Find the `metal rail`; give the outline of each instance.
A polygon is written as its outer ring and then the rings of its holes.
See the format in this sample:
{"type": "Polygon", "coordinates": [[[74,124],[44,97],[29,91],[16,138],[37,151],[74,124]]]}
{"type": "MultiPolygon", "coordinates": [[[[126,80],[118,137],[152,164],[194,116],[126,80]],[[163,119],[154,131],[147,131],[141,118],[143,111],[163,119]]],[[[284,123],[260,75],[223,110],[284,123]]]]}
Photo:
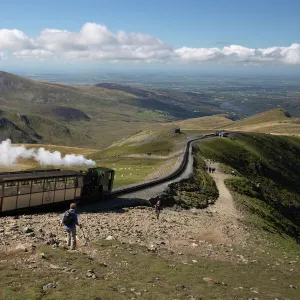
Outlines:
{"type": "Polygon", "coordinates": [[[176,178],[183,173],[188,163],[189,159],[189,153],[192,142],[193,143],[198,140],[200,140],[208,138],[215,136],[215,134],[211,133],[213,134],[208,134],[201,136],[203,137],[193,139],[187,142],[185,146],[183,157],[179,167],[170,174],[157,179],[133,186],[121,189],[116,191],[112,191],[109,197],[114,197],[134,192],[148,188],[156,185],[161,184],[176,178]]]}

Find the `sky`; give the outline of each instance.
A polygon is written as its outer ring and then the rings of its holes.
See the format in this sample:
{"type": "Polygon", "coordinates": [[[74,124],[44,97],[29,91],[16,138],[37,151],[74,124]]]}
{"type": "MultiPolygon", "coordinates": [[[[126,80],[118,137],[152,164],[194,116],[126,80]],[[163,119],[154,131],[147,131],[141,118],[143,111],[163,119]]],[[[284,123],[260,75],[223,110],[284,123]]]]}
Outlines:
{"type": "Polygon", "coordinates": [[[153,0],[149,1],[125,0],[102,1],[87,0],[83,1],[69,0],[12,0],[8,1],[2,0],[0,7],[0,70],[11,71],[19,70],[40,71],[88,70],[115,69],[144,69],[159,70],[180,69],[191,70],[262,69],[260,68],[288,72],[300,71],[300,0],[254,0],[250,1],[240,0],[153,0]]]}

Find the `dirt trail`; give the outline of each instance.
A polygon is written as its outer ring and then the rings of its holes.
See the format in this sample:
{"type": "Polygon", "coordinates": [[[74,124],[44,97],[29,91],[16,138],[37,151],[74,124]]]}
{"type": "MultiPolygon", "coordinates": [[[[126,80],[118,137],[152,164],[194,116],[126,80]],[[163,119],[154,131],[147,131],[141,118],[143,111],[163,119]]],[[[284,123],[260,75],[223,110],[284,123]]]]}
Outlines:
{"type": "Polygon", "coordinates": [[[211,205],[203,211],[212,215],[205,224],[204,228],[201,229],[199,233],[198,238],[206,240],[209,240],[213,243],[245,243],[248,236],[245,232],[243,227],[239,221],[243,218],[241,212],[236,209],[233,198],[230,192],[223,181],[231,176],[224,173],[220,171],[219,164],[214,163],[214,167],[216,168],[216,172],[210,174],[214,180],[219,191],[219,197],[213,206],[211,205]]]}
{"type": "Polygon", "coordinates": [[[235,207],[233,198],[230,192],[224,182],[227,178],[231,178],[231,176],[223,173],[219,170],[219,165],[214,164],[216,165],[216,170],[215,172],[210,174],[214,180],[219,191],[219,197],[216,203],[213,207],[218,213],[225,217],[236,218],[240,217],[240,214],[235,207]]]}

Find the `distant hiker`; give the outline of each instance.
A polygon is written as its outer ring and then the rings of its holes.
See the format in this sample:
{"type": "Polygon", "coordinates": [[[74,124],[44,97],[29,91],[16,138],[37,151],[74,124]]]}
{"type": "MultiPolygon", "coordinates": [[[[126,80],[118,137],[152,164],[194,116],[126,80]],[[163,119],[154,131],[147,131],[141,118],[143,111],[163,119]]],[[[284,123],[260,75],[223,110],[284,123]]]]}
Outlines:
{"type": "Polygon", "coordinates": [[[235,171],[233,171],[230,173],[234,176],[236,176],[235,171]]]}
{"type": "Polygon", "coordinates": [[[205,167],[205,171],[208,172],[208,167],[205,167]]]}
{"type": "Polygon", "coordinates": [[[76,206],[75,202],[70,204],[70,209],[65,212],[60,222],[60,225],[63,226],[66,231],[67,235],[67,244],[70,250],[75,250],[76,246],[76,226],[83,227],[78,222],[78,216],[76,210],[76,206]]]}
{"type": "Polygon", "coordinates": [[[212,170],[212,173],[214,173],[216,169],[214,166],[211,170],[212,170]]]}
{"type": "Polygon", "coordinates": [[[211,172],[211,167],[208,168],[209,172],[210,174],[211,172]]]}
{"type": "Polygon", "coordinates": [[[155,205],[155,211],[157,218],[158,219],[159,219],[159,215],[161,210],[161,203],[159,197],[158,200],[155,205]]]}

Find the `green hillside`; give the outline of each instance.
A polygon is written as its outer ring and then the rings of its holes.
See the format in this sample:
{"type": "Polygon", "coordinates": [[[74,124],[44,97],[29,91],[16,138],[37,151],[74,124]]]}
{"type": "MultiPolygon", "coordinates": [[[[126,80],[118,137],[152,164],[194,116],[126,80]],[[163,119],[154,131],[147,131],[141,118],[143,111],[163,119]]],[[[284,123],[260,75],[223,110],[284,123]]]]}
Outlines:
{"type": "Polygon", "coordinates": [[[92,138],[61,123],[36,115],[28,115],[17,113],[10,111],[2,111],[0,114],[0,140],[11,139],[13,143],[33,143],[54,144],[68,146],[74,145],[83,146],[91,145],[95,143],[92,138]]]}
{"type": "Polygon", "coordinates": [[[295,238],[299,238],[300,228],[300,222],[299,218],[300,210],[300,188],[299,184],[300,178],[300,139],[293,137],[287,137],[256,134],[233,134],[228,138],[222,138],[206,141],[201,144],[200,148],[202,155],[226,165],[228,171],[235,170],[239,176],[226,182],[231,190],[236,193],[236,198],[245,207],[250,211],[254,213],[255,225],[272,232],[278,232],[295,238]]]}

